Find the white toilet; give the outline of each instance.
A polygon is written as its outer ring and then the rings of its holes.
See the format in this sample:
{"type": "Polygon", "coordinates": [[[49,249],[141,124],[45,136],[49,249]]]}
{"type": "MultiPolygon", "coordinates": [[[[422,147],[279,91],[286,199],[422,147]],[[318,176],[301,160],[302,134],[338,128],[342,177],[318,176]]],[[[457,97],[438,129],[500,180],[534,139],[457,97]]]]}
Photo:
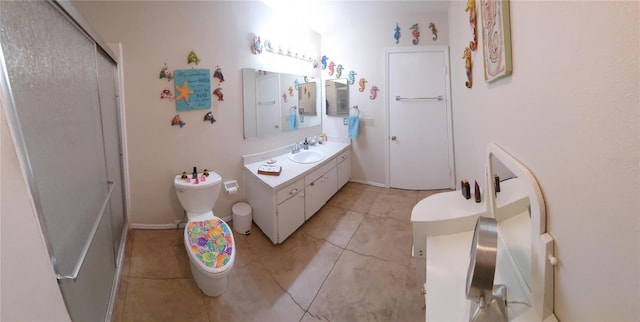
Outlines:
{"type": "Polygon", "coordinates": [[[174,185],[179,201],[187,213],[188,221],[184,231],[184,242],[190,261],[191,272],[200,289],[209,296],[219,296],[224,293],[227,285],[227,278],[233,266],[236,254],[234,237],[230,228],[223,220],[215,216],[212,210],[221,189],[222,179],[216,172],[209,172],[209,176],[203,176],[200,172],[197,176],[198,180],[191,179],[191,175],[185,180],[179,175],[174,178],[174,185]]]}

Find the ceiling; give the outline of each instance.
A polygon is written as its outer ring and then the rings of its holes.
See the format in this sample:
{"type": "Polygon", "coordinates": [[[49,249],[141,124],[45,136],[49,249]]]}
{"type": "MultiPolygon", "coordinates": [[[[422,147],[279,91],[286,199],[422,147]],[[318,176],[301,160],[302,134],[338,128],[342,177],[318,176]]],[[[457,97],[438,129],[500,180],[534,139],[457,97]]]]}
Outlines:
{"type": "Polygon", "coordinates": [[[261,0],[266,4],[272,8],[276,13],[285,13],[290,16],[292,12],[311,29],[321,34],[326,32],[346,21],[353,20],[357,20],[361,17],[369,16],[417,14],[438,12],[446,13],[448,9],[450,0],[424,0],[402,1],[363,0],[357,1],[318,0],[261,0]]]}

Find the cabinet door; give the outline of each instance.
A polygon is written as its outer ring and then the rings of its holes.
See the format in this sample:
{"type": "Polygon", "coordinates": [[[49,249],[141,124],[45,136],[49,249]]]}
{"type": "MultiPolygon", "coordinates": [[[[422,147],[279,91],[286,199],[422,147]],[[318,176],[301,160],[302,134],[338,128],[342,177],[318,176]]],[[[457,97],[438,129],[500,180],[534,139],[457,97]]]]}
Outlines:
{"type": "Polygon", "coordinates": [[[304,223],[305,219],[304,210],[305,212],[305,192],[302,190],[286,201],[280,204],[277,209],[278,243],[282,242],[304,223]]]}
{"type": "Polygon", "coordinates": [[[342,187],[350,180],[351,172],[350,154],[348,150],[338,157],[337,174],[337,184],[338,182],[337,188],[339,189],[342,187]]]}
{"type": "Polygon", "coordinates": [[[307,220],[315,214],[333,195],[337,190],[337,169],[334,167],[325,174],[310,184],[305,189],[305,220],[307,220]]]}

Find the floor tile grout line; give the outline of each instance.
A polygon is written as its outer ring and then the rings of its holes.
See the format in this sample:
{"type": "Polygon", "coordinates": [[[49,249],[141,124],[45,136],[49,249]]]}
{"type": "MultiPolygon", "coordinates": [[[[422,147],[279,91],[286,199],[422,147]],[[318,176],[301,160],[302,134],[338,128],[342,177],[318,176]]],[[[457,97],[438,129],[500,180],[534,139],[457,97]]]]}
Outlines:
{"type": "MultiPolygon", "coordinates": [[[[341,249],[340,253],[338,257],[333,264],[331,268],[322,282],[315,295],[311,302],[310,301],[309,308],[304,312],[312,315],[312,313],[309,313],[309,310],[315,301],[322,288],[333,271],[338,262],[347,248],[353,237],[361,226],[364,221],[366,214],[364,214],[362,219],[358,225],[344,247],[339,246],[334,244],[323,238],[325,241],[341,249]]],[[[347,211],[353,211],[350,209],[344,209],[347,211]]],[[[301,318],[300,322],[303,319],[301,318]]],[[[303,317],[304,319],[304,314],[303,317]]]]}
{"type": "MultiPolygon", "coordinates": [[[[312,313],[309,313],[309,310],[312,306],[327,280],[333,271],[338,262],[342,256],[344,252],[345,248],[340,247],[341,250],[339,255],[333,264],[331,268],[320,285],[315,295],[311,301],[307,310],[305,310],[305,314],[308,313],[312,315],[312,313]]],[[[304,314],[303,317],[298,321],[301,322],[304,317],[304,314]]]]}

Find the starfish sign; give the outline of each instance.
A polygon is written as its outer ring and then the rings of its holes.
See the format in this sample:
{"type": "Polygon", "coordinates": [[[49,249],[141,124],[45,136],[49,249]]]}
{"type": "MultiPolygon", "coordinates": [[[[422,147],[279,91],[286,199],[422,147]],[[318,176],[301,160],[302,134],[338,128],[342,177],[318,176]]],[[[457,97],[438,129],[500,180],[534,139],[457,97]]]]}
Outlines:
{"type": "Polygon", "coordinates": [[[176,87],[176,90],[181,93],[177,96],[176,101],[183,99],[188,103],[189,101],[189,95],[194,93],[193,92],[193,91],[188,88],[187,83],[188,82],[184,81],[182,87],[176,87]]]}

